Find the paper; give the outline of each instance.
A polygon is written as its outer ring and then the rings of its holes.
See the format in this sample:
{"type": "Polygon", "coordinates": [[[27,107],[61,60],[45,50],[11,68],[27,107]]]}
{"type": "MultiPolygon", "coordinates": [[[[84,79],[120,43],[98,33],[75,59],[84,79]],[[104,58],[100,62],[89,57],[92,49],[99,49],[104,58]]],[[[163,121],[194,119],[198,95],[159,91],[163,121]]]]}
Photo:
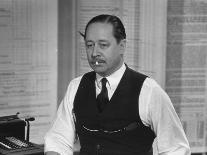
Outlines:
{"type": "Polygon", "coordinates": [[[19,112],[23,115],[29,115],[35,117],[35,121],[31,123],[30,140],[37,143],[42,143],[45,132],[47,131],[56,111],[57,101],[57,4],[56,0],[43,0],[39,1],[35,0],[1,0],[0,3],[0,116],[9,115],[13,115],[19,112]]]}
{"type": "Polygon", "coordinates": [[[207,15],[206,11],[207,2],[204,0],[195,1],[197,0],[189,1],[184,0],[180,1],[168,0],[168,18],[167,26],[168,34],[167,38],[166,79],[166,90],[170,96],[175,107],[181,119],[184,126],[187,137],[189,141],[192,152],[207,152],[207,136],[206,129],[207,117],[206,113],[207,109],[207,83],[206,85],[207,77],[207,28],[207,15]]]}

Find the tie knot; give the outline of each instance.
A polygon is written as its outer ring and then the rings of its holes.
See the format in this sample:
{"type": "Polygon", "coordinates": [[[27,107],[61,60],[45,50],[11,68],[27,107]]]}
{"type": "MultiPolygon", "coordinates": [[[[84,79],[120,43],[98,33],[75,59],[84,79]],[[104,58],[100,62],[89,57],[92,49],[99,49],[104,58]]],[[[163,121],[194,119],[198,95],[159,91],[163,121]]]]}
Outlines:
{"type": "Polygon", "coordinates": [[[106,78],[102,78],[101,83],[102,83],[102,87],[106,87],[107,79],[106,78]]]}

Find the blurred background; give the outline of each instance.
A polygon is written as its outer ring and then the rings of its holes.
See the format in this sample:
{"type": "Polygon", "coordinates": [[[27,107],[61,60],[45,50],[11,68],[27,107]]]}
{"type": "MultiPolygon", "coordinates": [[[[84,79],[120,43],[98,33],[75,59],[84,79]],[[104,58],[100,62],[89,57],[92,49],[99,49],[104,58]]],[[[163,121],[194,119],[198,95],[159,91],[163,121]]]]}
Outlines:
{"type": "Polygon", "coordinates": [[[193,154],[205,154],[207,151],[207,38],[207,0],[88,0],[0,0],[0,116],[12,115],[18,112],[22,115],[30,115],[35,117],[35,121],[31,122],[31,141],[37,143],[42,144],[44,135],[49,128],[54,117],[58,106],[65,93],[68,84],[70,80],[90,70],[86,58],[83,38],[80,36],[79,32],[84,32],[85,25],[93,16],[104,13],[117,15],[121,18],[125,26],[127,35],[127,49],[125,55],[125,61],[131,68],[144,73],[154,78],[168,93],[181,120],[193,154]]]}

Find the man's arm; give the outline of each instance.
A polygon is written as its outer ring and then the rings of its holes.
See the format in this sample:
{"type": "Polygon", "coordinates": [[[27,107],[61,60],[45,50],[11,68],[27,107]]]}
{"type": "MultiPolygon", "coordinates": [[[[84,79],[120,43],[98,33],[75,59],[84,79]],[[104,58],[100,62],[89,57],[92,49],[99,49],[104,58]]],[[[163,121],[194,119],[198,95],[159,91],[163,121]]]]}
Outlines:
{"type": "Polygon", "coordinates": [[[47,132],[44,138],[45,141],[44,146],[44,151],[49,153],[47,154],[49,155],[53,155],[55,151],[57,153],[58,153],[62,155],[72,155],[73,153],[73,149],[75,134],[75,129],[72,114],[72,109],[70,110],[67,108],[63,101],[58,108],[57,116],[53,124],[51,129],[47,132]],[[50,153],[52,152],[53,154],[50,153]]]}
{"type": "Polygon", "coordinates": [[[72,80],[69,85],[66,93],[58,109],[56,117],[51,128],[46,134],[44,138],[45,141],[44,150],[46,153],[47,151],[47,155],[53,155],[53,154],[57,155],[57,153],[58,153],[62,155],[73,155],[73,151],[75,136],[75,128],[73,114],[73,103],[76,92],[81,78],[77,78],[73,80],[72,80]]]}
{"type": "Polygon", "coordinates": [[[152,119],[153,125],[154,130],[156,131],[157,139],[157,146],[159,155],[190,155],[190,149],[188,141],[184,131],[180,120],[177,114],[169,97],[160,87],[156,87],[155,89],[154,87],[152,98],[153,100],[151,104],[151,109],[153,109],[150,113],[152,119]]]}
{"type": "Polygon", "coordinates": [[[154,147],[156,151],[159,155],[190,155],[190,149],[189,144],[183,129],[182,125],[178,116],[169,97],[165,91],[153,80],[149,78],[145,80],[140,96],[140,115],[143,122],[147,125],[151,126],[152,130],[154,131],[156,135],[156,139],[154,147]]]}

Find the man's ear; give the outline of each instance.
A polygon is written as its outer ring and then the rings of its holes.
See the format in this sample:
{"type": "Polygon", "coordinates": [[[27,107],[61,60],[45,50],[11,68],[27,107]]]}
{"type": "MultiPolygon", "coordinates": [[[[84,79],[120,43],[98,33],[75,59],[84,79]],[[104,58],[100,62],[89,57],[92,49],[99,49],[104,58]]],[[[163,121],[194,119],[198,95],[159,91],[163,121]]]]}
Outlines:
{"type": "Polygon", "coordinates": [[[126,47],[126,39],[122,39],[119,44],[121,52],[123,53],[121,54],[124,54],[126,47]]]}

